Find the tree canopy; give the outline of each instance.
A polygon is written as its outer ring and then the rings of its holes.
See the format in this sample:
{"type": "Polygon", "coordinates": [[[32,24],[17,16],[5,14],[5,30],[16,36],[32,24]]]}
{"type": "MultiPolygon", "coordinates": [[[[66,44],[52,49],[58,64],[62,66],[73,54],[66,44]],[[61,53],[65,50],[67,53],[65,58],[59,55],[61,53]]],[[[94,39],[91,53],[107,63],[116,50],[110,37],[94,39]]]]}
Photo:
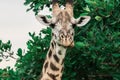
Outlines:
{"type": "MultiPolygon", "coordinates": [[[[87,15],[91,16],[91,21],[85,26],[81,28],[75,28],[75,45],[74,47],[67,50],[67,54],[65,58],[65,67],[63,75],[62,80],[120,80],[120,9],[120,0],[74,0],[74,17],[76,18],[80,16],[87,15]]],[[[29,35],[31,38],[27,43],[27,47],[28,49],[24,56],[24,54],[21,48],[19,49],[18,50],[17,54],[19,58],[16,63],[15,68],[16,66],[16,71],[10,68],[2,70],[0,70],[0,76],[1,80],[38,80],[40,75],[43,63],[47,52],[49,47],[49,45],[51,38],[51,30],[48,26],[47,28],[40,31],[39,35],[36,35],[35,32],[33,33],[30,32],[29,35]],[[45,35],[44,37],[41,35],[45,35]]],[[[24,4],[30,7],[26,11],[33,10],[36,14],[40,11],[38,10],[42,10],[46,7],[47,7],[51,10],[52,10],[50,6],[52,1],[48,0],[26,0],[24,4]]],[[[60,5],[64,5],[65,4],[65,0],[61,0],[60,2],[59,0],[60,5]]]]}

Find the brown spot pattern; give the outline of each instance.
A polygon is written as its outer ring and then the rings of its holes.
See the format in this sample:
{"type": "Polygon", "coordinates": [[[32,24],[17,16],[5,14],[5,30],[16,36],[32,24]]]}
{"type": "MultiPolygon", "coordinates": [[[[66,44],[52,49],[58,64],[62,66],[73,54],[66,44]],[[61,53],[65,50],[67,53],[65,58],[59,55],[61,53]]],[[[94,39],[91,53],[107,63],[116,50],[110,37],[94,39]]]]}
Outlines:
{"type": "Polygon", "coordinates": [[[62,55],[61,51],[59,49],[58,54],[61,55],[62,55]]]}
{"type": "Polygon", "coordinates": [[[56,75],[51,73],[47,73],[48,75],[48,77],[49,75],[51,79],[56,80],[57,80],[56,77],[60,75],[58,74],[56,75]]]}
{"type": "Polygon", "coordinates": [[[49,58],[51,57],[52,53],[51,49],[48,54],[49,58]]]}
{"type": "Polygon", "coordinates": [[[53,64],[54,63],[50,63],[50,66],[53,71],[58,71],[60,69],[53,64]]]}
{"type": "Polygon", "coordinates": [[[46,73],[46,69],[48,66],[48,62],[46,62],[44,66],[45,70],[46,73]]]}
{"type": "Polygon", "coordinates": [[[60,60],[57,55],[54,54],[53,56],[56,62],[59,63],[59,59],[60,60]]]}

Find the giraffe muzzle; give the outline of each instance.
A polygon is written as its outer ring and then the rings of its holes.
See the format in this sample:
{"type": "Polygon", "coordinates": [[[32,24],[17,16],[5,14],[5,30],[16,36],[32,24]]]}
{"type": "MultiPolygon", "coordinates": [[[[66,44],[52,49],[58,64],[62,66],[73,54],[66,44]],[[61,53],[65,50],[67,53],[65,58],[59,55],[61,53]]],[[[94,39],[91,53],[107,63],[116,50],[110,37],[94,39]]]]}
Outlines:
{"type": "Polygon", "coordinates": [[[65,42],[64,41],[63,46],[68,47],[74,47],[74,41],[70,42],[65,42]]]}

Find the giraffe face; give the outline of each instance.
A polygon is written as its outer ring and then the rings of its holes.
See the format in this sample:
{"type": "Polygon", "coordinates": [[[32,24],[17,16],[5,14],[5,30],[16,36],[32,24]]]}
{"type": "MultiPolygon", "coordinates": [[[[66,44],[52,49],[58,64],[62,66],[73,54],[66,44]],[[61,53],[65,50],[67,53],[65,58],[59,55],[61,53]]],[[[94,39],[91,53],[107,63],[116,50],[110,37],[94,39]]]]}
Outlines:
{"type": "Polygon", "coordinates": [[[71,18],[69,14],[68,15],[67,11],[64,10],[60,12],[57,16],[56,18],[55,16],[56,20],[52,29],[52,36],[55,42],[60,45],[62,46],[69,47],[73,47],[74,45],[74,30],[72,26],[71,19],[70,21],[71,18]]]}
{"type": "Polygon", "coordinates": [[[55,28],[52,29],[52,37],[57,44],[67,47],[73,47],[74,45],[74,29],[73,29],[71,24],[67,25],[59,25],[59,21],[58,23],[58,27],[56,24],[55,28]]]}
{"type": "Polygon", "coordinates": [[[52,30],[52,39],[58,44],[62,46],[69,47],[73,47],[74,45],[74,28],[75,26],[79,26],[80,27],[85,25],[90,19],[90,17],[88,16],[84,16],[77,19],[74,18],[69,15],[69,13],[65,10],[61,10],[56,16],[52,16],[54,17],[50,19],[44,16],[39,15],[37,16],[36,17],[40,23],[42,23],[46,25],[46,26],[50,26],[52,30]]]}

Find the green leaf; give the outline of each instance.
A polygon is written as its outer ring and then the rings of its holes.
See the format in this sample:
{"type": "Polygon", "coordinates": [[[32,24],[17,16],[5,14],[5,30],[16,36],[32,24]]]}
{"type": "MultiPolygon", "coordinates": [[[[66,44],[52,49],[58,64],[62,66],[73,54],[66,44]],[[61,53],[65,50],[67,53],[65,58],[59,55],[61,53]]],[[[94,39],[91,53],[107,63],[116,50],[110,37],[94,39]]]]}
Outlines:
{"type": "Polygon", "coordinates": [[[37,3],[34,8],[37,9],[41,6],[41,3],[37,3]]]}
{"type": "Polygon", "coordinates": [[[82,42],[77,42],[76,41],[75,46],[77,49],[82,48],[86,46],[86,44],[82,42]]]}
{"type": "Polygon", "coordinates": [[[24,5],[26,5],[30,4],[33,0],[25,0],[24,5]]]}
{"type": "Polygon", "coordinates": [[[20,57],[22,57],[22,49],[20,47],[17,52],[17,55],[20,57]]]}
{"type": "Polygon", "coordinates": [[[112,56],[116,58],[120,58],[120,53],[113,53],[112,56]]]}
{"type": "Polygon", "coordinates": [[[38,49],[41,49],[41,47],[39,46],[35,47],[38,49]]]}
{"type": "Polygon", "coordinates": [[[97,16],[94,18],[98,21],[101,21],[102,19],[102,17],[98,16],[97,16]]]}
{"type": "Polygon", "coordinates": [[[116,73],[118,72],[114,73],[111,74],[115,80],[120,80],[120,72],[116,73]]]}

